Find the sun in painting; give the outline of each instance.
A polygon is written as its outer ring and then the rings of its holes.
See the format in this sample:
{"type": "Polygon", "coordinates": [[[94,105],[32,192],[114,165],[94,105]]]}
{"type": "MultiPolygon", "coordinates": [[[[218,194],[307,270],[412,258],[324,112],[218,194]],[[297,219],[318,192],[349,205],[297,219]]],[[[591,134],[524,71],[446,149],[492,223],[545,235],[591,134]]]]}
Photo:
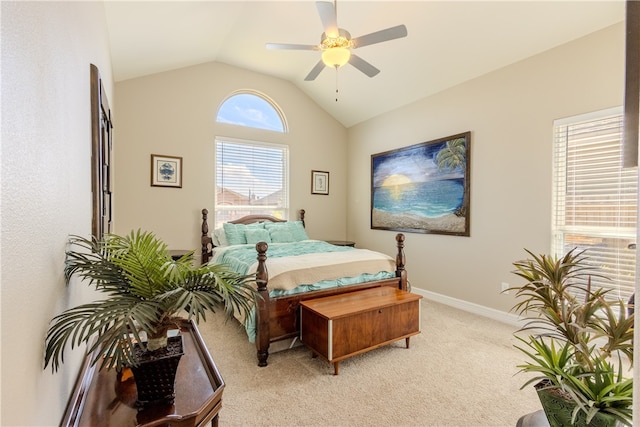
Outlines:
{"type": "Polygon", "coordinates": [[[397,186],[410,183],[412,182],[408,177],[402,174],[394,174],[389,176],[383,181],[382,186],[397,186]]]}
{"type": "Polygon", "coordinates": [[[382,186],[385,187],[391,187],[390,190],[394,198],[398,199],[400,192],[400,186],[407,184],[412,183],[411,179],[406,176],[402,174],[394,174],[389,176],[383,181],[382,186]]]}

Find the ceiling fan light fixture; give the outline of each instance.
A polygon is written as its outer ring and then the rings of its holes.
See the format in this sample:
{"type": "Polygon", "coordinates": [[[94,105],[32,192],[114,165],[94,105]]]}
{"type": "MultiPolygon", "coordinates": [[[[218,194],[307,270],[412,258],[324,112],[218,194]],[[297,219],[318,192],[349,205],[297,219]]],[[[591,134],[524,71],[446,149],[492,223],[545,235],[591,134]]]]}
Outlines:
{"type": "Polygon", "coordinates": [[[327,66],[331,67],[338,68],[344,65],[349,61],[351,54],[350,49],[343,47],[333,47],[324,50],[322,54],[322,60],[327,66]]]}
{"type": "Polygon", "coordinates": [[[338,69],[348,63],[369,77],[373,77],[381,71],[358,56],[351,54],[350,50],[408,36],[406,25],[399,25],[374,32],[352,39],[350,33],[337,25],[337,0],[318,0],[316,6],[325,31],[321,35],[319,45],[310,45],[269,43],[265,46],[269,49],[284,49],[321,51],[321,58],[307,75],[304,81],[313,81],[325,67],[330,67],[338,69]]]}

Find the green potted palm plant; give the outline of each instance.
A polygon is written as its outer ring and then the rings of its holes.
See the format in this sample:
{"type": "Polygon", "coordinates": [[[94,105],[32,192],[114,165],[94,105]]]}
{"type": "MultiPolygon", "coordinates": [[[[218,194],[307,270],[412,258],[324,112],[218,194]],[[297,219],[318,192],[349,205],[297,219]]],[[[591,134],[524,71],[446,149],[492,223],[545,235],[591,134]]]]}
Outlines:
{"type": "Polygon", "coordinates": [[[51,364],[52,370],[56,372],[62,362],[65,349],[70,344],[72,348],[88,342],[87,353],[92,354],[92,365],[101,360],[100,368],[116,369],[131,368],[137,387],[139,404],[172,403],[175,372],[182,350],[181,336],[168,337],[168,330],[176,329],[184,317],[197,323],[201,318],[206,321],[206,312],[222,308],[228,317],[242,310],[248,310],[256,294],[251,284],[255,277],[239,275],[220,264],[194,265],[192,252],[176,260],[172,259],[166,245],[152,233],[138,230],[125,236],[107,235],[102,239],[71,236],[64,269],[67,284],[74,274],[106,295],[104,299],[70,308],[52,319],[45,341],[45,367],[51,364]],[[164,372],[160,372],[162,387],[152,383],[153,379],[143,378],[150,371],[153,378],[153,369],[148,366],[159,364],[164,372]]]}
{"type": "Polygon", "coordinates": [[[526,281],[523,285],[509,289],[516,291],[517,304],[512,309],[525,320],[524,326],[514,334],[521,344],[515,346],[528,357],[528,362],[518,366],[522,372],[535,374],[521,388],[534,384],[548,420],[551,426],[585,425],[632,425],[632,396],[633,382],[630,369],[633,357],[633,315],[626,311],[624,301],[609,295],[609,290],[591,288],[592,277],[607,278],[589,266],[584,252],[574,249],[561,257],[534,254],[527,250],[531,258],[513,263],[516,269],[513,273],[526,281]]]}

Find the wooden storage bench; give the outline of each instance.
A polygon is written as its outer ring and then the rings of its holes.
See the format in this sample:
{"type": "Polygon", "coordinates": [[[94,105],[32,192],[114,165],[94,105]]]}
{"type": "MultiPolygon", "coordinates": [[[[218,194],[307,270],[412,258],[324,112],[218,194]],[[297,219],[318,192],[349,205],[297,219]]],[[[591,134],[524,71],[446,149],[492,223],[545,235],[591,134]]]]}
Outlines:
{"type": "Polygon", "coordinates": [[[404,338],[408,349],[410,337],[420,333],[420,300],[422,296],[390,287],[377,287],[344,294],[309,300],[300,302],[300,340],[316,354],[321,356],[329,362],[334,364],[334,374],[338,375],[340,361],[364,352],[386,345],[404,338]]]}

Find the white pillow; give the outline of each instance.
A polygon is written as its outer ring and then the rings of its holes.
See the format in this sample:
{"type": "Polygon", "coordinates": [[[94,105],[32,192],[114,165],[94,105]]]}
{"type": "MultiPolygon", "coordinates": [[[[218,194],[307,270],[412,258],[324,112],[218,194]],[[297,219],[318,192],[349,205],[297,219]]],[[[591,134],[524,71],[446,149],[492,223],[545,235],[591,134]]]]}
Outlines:
{"type": "Polygon", "coordinates": [[[226,236],[225,231],[223,227],[218,227],[220,228],[215,229],[212,235],[213,244],[216,246],[228,246],[228,242],[226,236]]]}

